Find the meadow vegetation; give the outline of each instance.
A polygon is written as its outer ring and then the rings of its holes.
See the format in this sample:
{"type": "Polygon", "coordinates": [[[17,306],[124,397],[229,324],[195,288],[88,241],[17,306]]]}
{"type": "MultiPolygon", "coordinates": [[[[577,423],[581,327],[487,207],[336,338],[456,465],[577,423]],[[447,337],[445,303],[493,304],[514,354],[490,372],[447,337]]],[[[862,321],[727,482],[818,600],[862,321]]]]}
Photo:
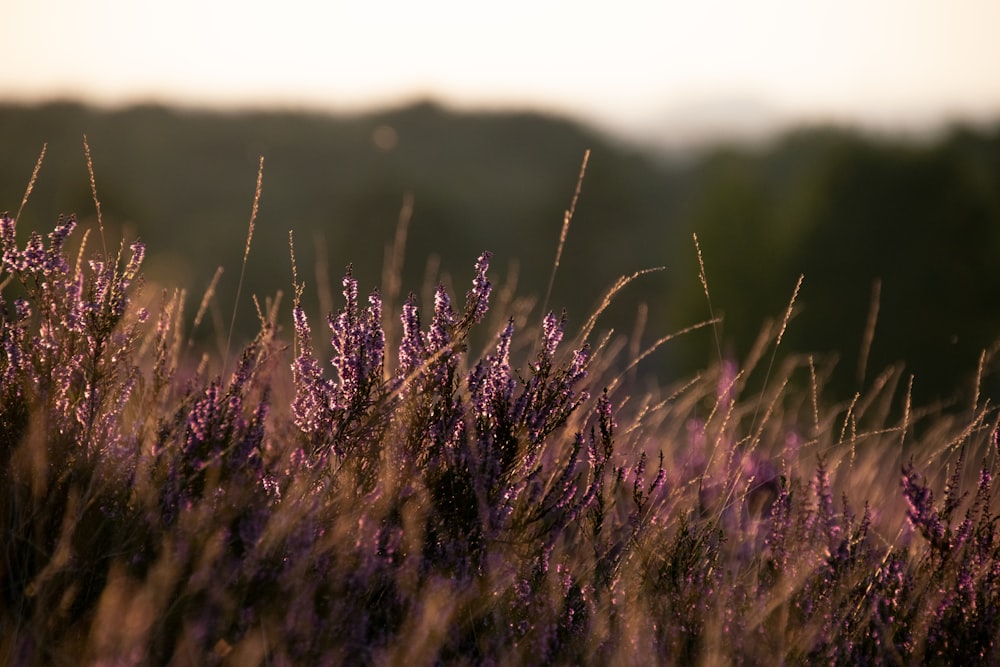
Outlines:
{"type": "Polygon", "coordinates": [[[991,358],[984,351],[966,404],[945,413],[913,401],[912,378],[896,366],[870,376],[863,390],[844,402],[826,391],[834,361],[786,349],[798,286],[787,285],[788,301],[745,356],[726,355],[713,309],[711,258],[692,245],[706,318],[652,342],[601,332],[602,309],[647,276],[641,270],[616,282],[591,317],[575,328],[543,299],[520,299],[493,275],[489,251],[469,260],[472,278],[466,291],[432,285],[427,302],[404,290],[390,269],[380,290],[345,271],[336,312],[310,314],[290,235],[291,318],[280,318],[279,298],[254,299],[258,335],[240,351],[206,351],[192,336],[213,296],[207,293],[192,318],[183,291],[142,289],[143,242],[106,238],[92,170],[96,223],[82,232],[75,217],[61,217],[48,233],[18,228],[19,213],[0,216],[0,535],[0,662],[7,664],[777,664],[902,664],[1000,661],[1000,541],[994,483],[999,413],[979,389],[991,358]],[[683,336],[713,339],[717,354],[694,375],[647,382],[634,367],[683,336]]]}

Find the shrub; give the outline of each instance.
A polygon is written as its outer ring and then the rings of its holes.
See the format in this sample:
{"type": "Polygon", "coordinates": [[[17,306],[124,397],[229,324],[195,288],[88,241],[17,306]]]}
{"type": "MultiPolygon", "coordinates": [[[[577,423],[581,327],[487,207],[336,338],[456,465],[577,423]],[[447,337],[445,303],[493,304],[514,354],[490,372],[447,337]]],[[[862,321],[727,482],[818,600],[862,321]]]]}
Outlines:
{"type": "Polygon", "coordinates": [[[317,348],[296,281],[290,350],[271,311],[229,375],[221,358],[194,363],[183,343],[181,296],[162,294],[155,317],[138,304],[143,244],[86,258],[86,235],[73,262],[66,252],[76,219],[62,218],[46,240],[36,233],[18,246],[14,217],[0,218],[3,292],[0,296],[0,550],[0,656],[10,664],[334,664],[338,663],[607,664],[770,662],[896,663],[1000,660],[1000,551],[992,486],[996,457],[997,411],[974,404],[967,419],[906,408],[901,423],[887,423],[899,373],[890,370],[849,404],[826,403],[814,359],[791,356],[768,371],[761,395],[744,394],[754,363],[723,359],[686,383],[642,392],[615,368],[612,338],[591,344],[592,322],[567,347],[566,315],[545,314],[537,331],[526,317],[509,317],[482,355],[473,354],[470,333],[485,322],[492,292],[488,252],[479,256],[464,306],[456,310],[448,290],[438,285],[425,327],[414,295],[400,308],[398,345],[388,350],[382,298],[373,290],[364,305],[350,269],[343,280],[343,307],[328,317],[330,349],[317,348]],[[949,464],[940,504],[925,473],[938,470],[949,464]],[[983,461],[973,481],[965,462],[983,461]]]}

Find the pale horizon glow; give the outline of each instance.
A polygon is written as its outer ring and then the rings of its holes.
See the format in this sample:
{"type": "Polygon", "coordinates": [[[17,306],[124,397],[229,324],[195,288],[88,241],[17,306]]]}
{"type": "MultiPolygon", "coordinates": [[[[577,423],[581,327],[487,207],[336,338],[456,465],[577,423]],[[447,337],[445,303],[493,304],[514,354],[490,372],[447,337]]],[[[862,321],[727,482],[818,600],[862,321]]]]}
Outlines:
{"type": "Polygon", "coordinates": [[[605,3],[510,1],[499,5],[440,0],[410,3],[194,0],[154,3],[144,0],[7,0],[0,7],[5,42],[0,67],[0,89],[8,101],[68,99],[115,106],[139,102],[232,108],[241,107],[352,111],[430,98],[464,108],[528,108],[568,115],[610,128],[651,127],[669,116],[711,107],[720,110],[722,125],[746,109],[785,120],[830,120],[885,125],[1000,119],[1000,3],[993,0],[867,0],[650,2],[638,0],[605,3]]]}

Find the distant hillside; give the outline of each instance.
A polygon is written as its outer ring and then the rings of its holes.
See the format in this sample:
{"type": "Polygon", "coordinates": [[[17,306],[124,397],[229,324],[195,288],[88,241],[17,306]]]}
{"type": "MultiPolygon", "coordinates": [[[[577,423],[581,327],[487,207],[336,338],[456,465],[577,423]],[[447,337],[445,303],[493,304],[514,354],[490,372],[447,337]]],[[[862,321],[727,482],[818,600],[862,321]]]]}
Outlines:
{"type": "MultiPolygon", "coordinates": [[[[763,313],[781,319],[799,274],[806,277],[782,346],[803,353],[838,351],[840,362],[832,381],[847,396],[876,377],[887,365],[905,362],[902,380],[915,373],[915,396],[924,400],[949,397],[958,382],[971,394],[973,377],[981,350],[991,348],[1000,335],[1000,310],[996,305],[1000,276],[995,264],[1000,254],[1000,129],[986,131],[956,128],[941,141],[918,143],[870,139],[846,130],[822,129],[788,133],[765,150],[717,150],[696,166],[689,206],[685,210],[683,228],[699,230],[716,307],[726,318],[723,337],[738,355],[749,350],[763,313]],[[865,371],[860,353],[876,280],[878,284],[877,325],[865,371]]],[[[674,283],[673,306],[686,313],[704,306],[704,294],[691,283],[674,283]]],[[[688,275],[698,270],[694,256],[683,248],[671,263],[688,275]]],[[[994,378],[983,385],[1000,399],[1000,387],[994,378]]],[[[985,371],[998,367],[993,358],[985,371]]]]}
{"type": "MultiPolygon", "coordinates": [[[[391,242],[405,195],[415,200],[403,275],[403,291],[422,291],[430,255],[441,258],[434,279],[449,277],[463,294],[476,256],[485,248],[495,252],[494,275],[500,281],[516,262],[520,269],[520,294],[542,295],[548,282],[565,208],[569,205],[585,149],[593,152],[550,306],[569,308],[571,330],[585,321],[596,301],[620,274],[666,264],[667,271],[642,278],[624,292],[602,323],[630,333],[640,301],[650,306],[645,342],[708,317],[690,234],[697,230],[704,249],[715,310],[727,317],[722,332],[724,352],[745,355],[765,318],[781,316],[799,273],[806,275],[797,315],[782,346],[789,350],[842,353],[834,388],[849,395],[857,383],[857,357],[873,279],[881,278],[882,302],[869,369],[907,359],[925,396],[945,395],[974,368],[980,351],[1000,335],[1000,311],[993,303],[1000,289],[1000,131],[957,129],[939,142],[921,145],[877,140],[846,130],[822,128],[792,132],[759,149],[722,147],[678,163],[657,152],[628,148],[571,121],[525,113],[456,113],[428,103],[366,115],[342,116],[287,113],[214,113],[147,106],[107,112],[65,102],[37,107],[0,106],[0,208],[16,212],[38,153],[47,141],[47,155],[20,229],[48,230],[59,213],[76,213],[86,222],[95,214],[80,137],[88,135],[106,226],[149,242],[149,282],[186,285],[192,312],[218,265],[225,269],[218,296],[219,310],[229,314],[235,295],[260,154],[265,157],[263,193],[241,306],[241,329],[250,334],[256,322],[249,295],[267,296],[292,287],[287,232],[294,229],[299,270],[307,285],[307,302],[318,317],[320,290],[314,269],[325,256],[336,309],[342,270],[351,262],[365,292],[380,285],[385,247],[391,242]]],[[[670,374],[700,367],[716,352],[711,332],[704,331],[671,344],[651,359],[651,367],[670,374]]]]}
{"type": "MultiPolygon", "coordinates": [[[[477,255],[485,248],[495,252],[494,266],[504,273],[513,261],[519,261],[522,290],[543,292],[555,254],[564,211],[569,205],[586,148],[594,151],[584,193],[569,240],[552,304],[569,305],[581,320],[600,293],[622,273],[665,262],[665,227],[675,200],[664,171],[646,156],[623,151],[583,128],[561,120],[526,114],[451,114],[429,103],[368,116],[336,117],[282,113],[218,114],[145,107],[104,113],[68,103],[37,108],[0,107],[0,141],[6,157],[0,165],[0,208],[16,209],[42,143],[48,142],[48,154],[23,221],[34,228],[47,228],[61,211],[87,217],[94,213],[81,141],[83,132],[89,137],[104,216],[148,241],[156,275],[169,273],[198,293],[220,264],[226,268],[220,299],[231,304],[243,250],[259,155],[265,156],[263,194],[245,294],[267,294],[290,287],[287,232],[295,230],[298,260],[315,297],[313,269],[323,243],[336,293],[341,273],[350,261],[366,289],[379,283],[385,246],[392,240],[404,195],[411,192],[416,202],[408,241],[404,285],[420,290],[429,254],[441,255],[441,269],[463,284],[477,255]],[[392,150],[380,150],[372,137],[379,127],[390,128],[397,140],[392,150]]],[[[250,308],[245,324],[253,326],[250,308]]]]}

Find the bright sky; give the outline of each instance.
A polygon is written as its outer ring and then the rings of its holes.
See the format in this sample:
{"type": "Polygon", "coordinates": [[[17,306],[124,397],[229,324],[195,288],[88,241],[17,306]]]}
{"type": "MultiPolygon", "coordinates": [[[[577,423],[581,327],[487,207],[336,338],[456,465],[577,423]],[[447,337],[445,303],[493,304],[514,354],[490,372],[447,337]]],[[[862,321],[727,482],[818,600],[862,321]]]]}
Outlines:
{"type": "Polygon", "coordinates": [[[462,106],[531,107],[564,112],[620,128],[678,108],[733,100],[763,105],[791,117],[884,122],[1000,116],[1000,0],[666,0],[564,1],[335,0],[1,0],[2,49],[0,53],[0,95],[27,101],[71,96],[108,105],[142,101],[203,105],[351,109],[431,96],[462,106]]]}

